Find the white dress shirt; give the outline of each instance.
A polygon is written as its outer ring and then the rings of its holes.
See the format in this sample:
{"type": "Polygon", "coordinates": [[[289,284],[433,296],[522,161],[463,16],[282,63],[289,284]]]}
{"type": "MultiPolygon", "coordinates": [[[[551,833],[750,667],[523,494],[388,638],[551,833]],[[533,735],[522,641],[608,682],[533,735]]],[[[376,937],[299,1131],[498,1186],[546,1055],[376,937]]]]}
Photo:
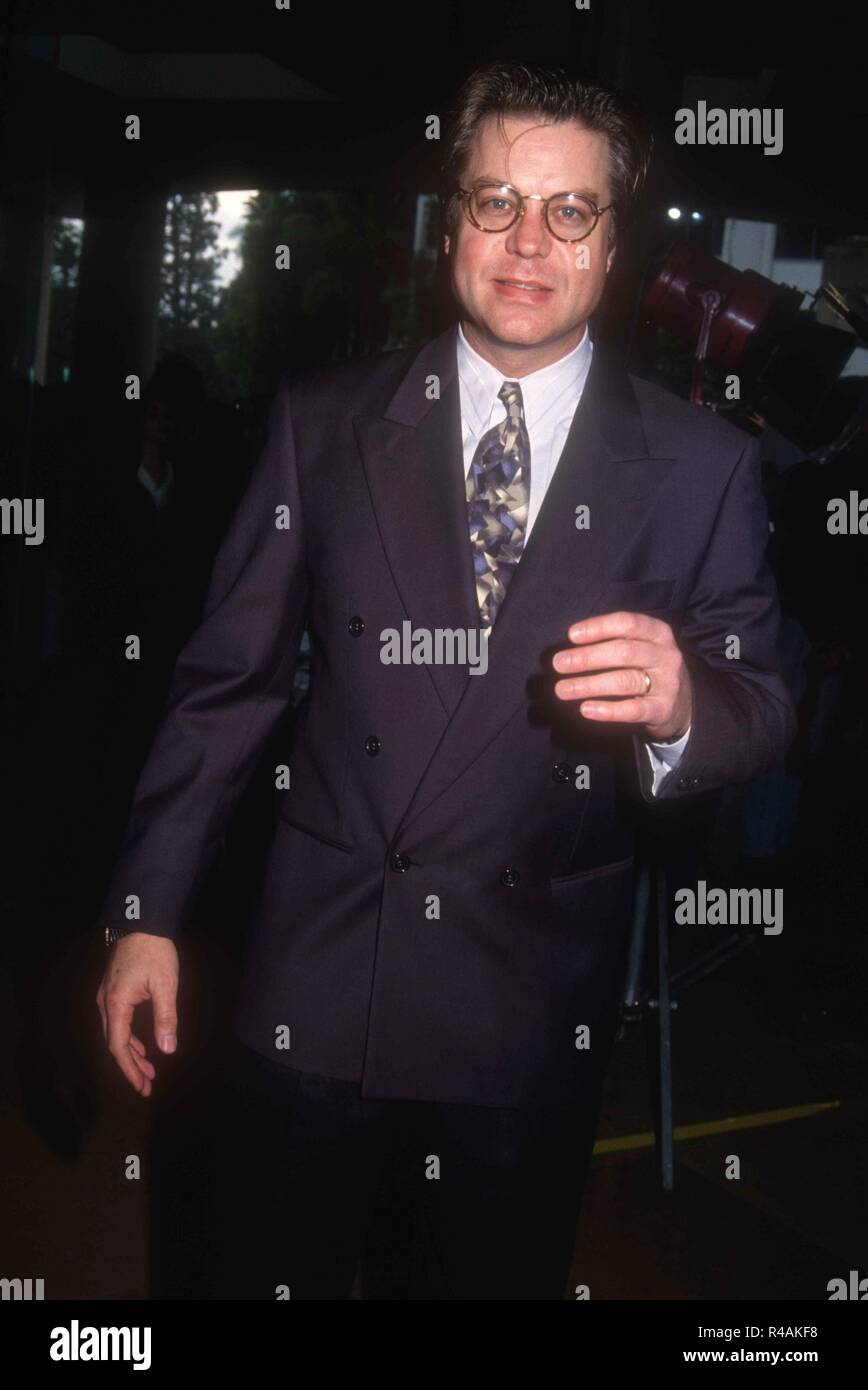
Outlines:
{"type": "MultiPolygon", "coordinates": [[[[593,351],[593,345],[586,325],[584,337],[575,348],[552,364],[519,378],[531,453],[529,505],[525,545],[533,527],[561,454],[588,375],[593,351]]],[[[506,410],[497,393],[507,379],[469,344],[459,323],[457,342],[457,353],[465,474],[467,478],[479,440],[488,430],[505,418],[506,410]]],[[[661,781],[680,761],[690,733],[689,727],[683,737],[671,744],[646,743],[653,774],[652,794],[656,794],[661,781]]]]}

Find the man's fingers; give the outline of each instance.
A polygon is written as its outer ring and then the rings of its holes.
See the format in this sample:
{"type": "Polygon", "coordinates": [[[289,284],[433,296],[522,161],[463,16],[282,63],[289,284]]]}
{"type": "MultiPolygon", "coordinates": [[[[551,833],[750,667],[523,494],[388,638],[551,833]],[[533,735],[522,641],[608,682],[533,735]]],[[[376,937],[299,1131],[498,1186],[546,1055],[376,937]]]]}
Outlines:
{"type": "Polygon", "coordinates": [[[134,1059],[139,1067],[146,1075],[152,1079],[156,1076],[156,1069],[153,1063],[147,1058],[145,1043],[133,1034],[130,1035],[130,1046],[134,1049],[137,1055],[134,1059]]]}
{"type": "Polygon", "coordinates": [[[643,639],[616,638],[609,640],[561,649],[552,657],[552,665],[557,672],[565,674],[586,671],[606,671],[618,668],[650,668],[657,665],[662,655],[659,645],[643,639]]]}
{"type": "Polygon", "coordinates": [[[643,671],[630,668],[623,668],[556,681],[554,689],[557,697],[563,700],[590,699],[597,697],[603,697],[624,699],[628,697],[646,695],[646,684],[643,671]]]}
{"type": "Polygon", "coordinates": [[[641,639],[653,642],[661,642],[671,635],[671,629],[667,623],[643,613],[620,610],[590,617],[571,625],[567,633],[570,643],[589,643],[622,637],[641,639]]]}
{"type": "Polygon", "coordinates": [[[661,705],[649,697],[626,699],[609,702],[589,701],[580,703],[579,708],[581,716],[601,722],[620,722],[646,724],[652,725],[661,719],[661,705]]]}
{"type": "Polygon", "coordinates": [[[104,989],[101,983],[96,997],[96,1001],[100,1017],[104,1040],[106,1043],[108,1040],[108,1023],[104,1000],[104,989]]]}
{"type": "Polygon", "coordinates": [[[570,627],[567,634],[572,646],[555,652],[552,658],[552,668],[567,679],[556,680],[553,691],[559,700],[576,702],[582,718],[602,722],[643,725],[668,737],[672,728],[690,724],[689,686],[685,694],[684,659],[668,623],[641,613],[618,611],[581,620],[570,627]]]}
{"type": "Polygon", "coordinates": [[[164,1052],[174,1052],[177,1045],[177,1011],[176,1007],[177,991],[176,982],[166,982],[160,981],[154,983],[152,993],[154,1012],[154,1031],[157,1044],[164,1052]]]}
{"type": "Polygon", "coordinates": [[[138,1051],[133,1048],[132,1041],[128,1049],[128,1054],[141,1079],[141,1092],[145,1097],[151,1093],[152,1083],[156,1075],[156,1067],[144,1056],[140,1055],[138,1051]]]}
{"type": "Polygon", "coordinates": [[[132,1020],[135,1006],[131,996],[109,993],[107,997],[108,1021],[108,1042],[109,1050],[126,1078],[137,1092],[150,1093],[145,1088],[148,1078],[139,1065],[136,1056],[130,1045],[132,1020]]]}
{"type": "Polygon", "coordinates": [[[143,1096],[150,1095],[157,1068],[148,1057],[144,1041],[132,1031],[135,1008],[149,1001],[153,1010],[153,1022],[158,1045],[163,1052],[175,1052],[177,1031],[178,954],[173,942],[133,931],[116,945],[97,995],[97,1001],[109,1050],[129,1083],[143,1096]]]}

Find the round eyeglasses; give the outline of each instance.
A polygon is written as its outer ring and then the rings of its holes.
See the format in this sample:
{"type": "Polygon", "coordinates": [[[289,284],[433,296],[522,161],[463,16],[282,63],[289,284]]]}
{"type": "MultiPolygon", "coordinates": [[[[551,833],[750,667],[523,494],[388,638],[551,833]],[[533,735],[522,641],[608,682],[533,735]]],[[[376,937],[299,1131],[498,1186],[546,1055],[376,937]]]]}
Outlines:
{"type": "Polygon", "coordinates": [[[526,200],[542,201],[544,220],[551,235],[560,240],[570,242],[582,240],[592,233],[601,215],[613,206],[599,207],[585,194],[568,192],[556,193],[545,199],[540,194],[523,195],[511,185],[479,180],[471,189],[457,188],[466,215],[473,225],[485,232],[505,232],[525,213],[526,200]]]}

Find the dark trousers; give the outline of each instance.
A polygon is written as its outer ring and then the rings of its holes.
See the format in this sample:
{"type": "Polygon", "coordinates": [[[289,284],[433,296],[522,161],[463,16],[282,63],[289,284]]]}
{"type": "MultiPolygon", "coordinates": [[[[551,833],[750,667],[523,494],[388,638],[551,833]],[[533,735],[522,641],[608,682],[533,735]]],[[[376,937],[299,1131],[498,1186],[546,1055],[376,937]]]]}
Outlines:
{"type": "Polygon", "coordinates": [[[217,1246],[214,1264],[214,1297],[222,1299],[349,1299],[359,1271],[364,1299],[562,1299],[569,1273],[581,1197],[598,1119],[599,1088],[592,1101],[522,1109],[361,1098],[359,1084],[292,1070],[238,1043],[223,1082],[215,1169],[217,1246]]]}

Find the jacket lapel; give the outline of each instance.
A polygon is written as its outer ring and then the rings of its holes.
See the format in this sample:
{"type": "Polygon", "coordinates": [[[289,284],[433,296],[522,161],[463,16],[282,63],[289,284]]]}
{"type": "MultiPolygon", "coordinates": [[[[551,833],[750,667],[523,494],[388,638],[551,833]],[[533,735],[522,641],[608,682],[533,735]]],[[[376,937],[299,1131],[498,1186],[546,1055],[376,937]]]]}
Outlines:
{"type": "MultiPolygon", "coordinates": [[[[604,593],[621,560],[650,517],[673,460],[649,454],[636,399],[625,370],[596,339],[590,371],[560,459],[488,640],[488,671],[471,677],[464,666],[428,666],[450,720],[401,821],[403,830],[460,776],[480,755],[528,698],[528,682],[543,675],[553,686],[556,675],[546,663],[552,649],[568,645],[567,626],[585,616],[608,610],[604,593]],[[576,508],[587,506],[591,524],[585,529],[576,528],[576,508]]],[[[371,495],[395,581],[413,625],[426,628],[479,627],[466,512],[454,327],[422,349],[383,418],[358,417],[355,422],[371,495]],[[426,380],[433,374],[440,378],[440,401],[426,400],[426,380]]]]}
{"type": "MultiPolygon", "coordinates": [[[[407,616],[415,629],[466,629],[479,627],[466,506],[459,390],[455,350],[456,328],[451,328],[423,348],[382,417],[358,416],[353,421],[371,498],[387,559],[407,616]],[[436,385],[440,398],[431,398],[436,385]]],[[[448,715],[452,716],[469,678],[467,666],[431,664],[427,669],[448,715]]]]}

